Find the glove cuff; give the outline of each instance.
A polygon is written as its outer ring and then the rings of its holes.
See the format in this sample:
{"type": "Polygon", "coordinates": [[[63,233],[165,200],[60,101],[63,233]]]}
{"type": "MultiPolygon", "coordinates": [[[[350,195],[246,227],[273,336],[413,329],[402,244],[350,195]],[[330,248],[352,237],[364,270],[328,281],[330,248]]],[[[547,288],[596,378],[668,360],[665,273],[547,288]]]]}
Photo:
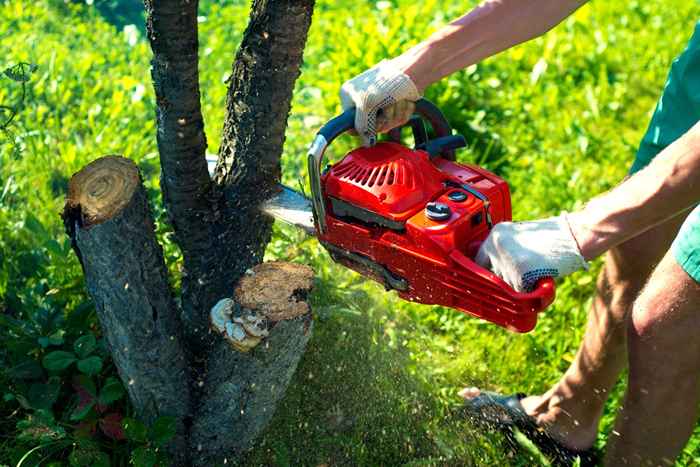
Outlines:
{"type": "Polygon", "coordinates": [[[570,254],[572,270],[573,271],[580,269],[588,270],[590,266],[583,256],[581,252],[580,248],[571,228],[568,218],[568,211],[563,211],[558,218],[561,226],[562,233],[567,237],[566,239],[562,238],[562,241],[567,244],[566,248],[570,254]]]}
{"type": "Polygon", "coordinates": [[[390,60],[383,60],[379,65],[386,70],[386,74],[394,78],[388,80],[391,84],[394,92],[389,93],[397,100],[404,100],[416,101],[422,97],[422,96],[414,82],[397,64],[394,58],[390,60]]]}

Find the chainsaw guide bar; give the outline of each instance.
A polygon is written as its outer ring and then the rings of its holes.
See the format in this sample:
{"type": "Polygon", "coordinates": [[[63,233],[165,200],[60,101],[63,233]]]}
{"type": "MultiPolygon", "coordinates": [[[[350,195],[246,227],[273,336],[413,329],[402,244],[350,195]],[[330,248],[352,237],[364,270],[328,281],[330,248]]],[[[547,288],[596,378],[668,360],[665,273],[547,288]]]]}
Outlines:
{"type": "Polygon", "coordinates": [[[301,229],[310,235],[315,236],[316,232],[314,222],[311,201],[302,195],[289,187],[279,184],[279,191],[261,205],[261,210],[265,213],[277,219],[301,229]]]}

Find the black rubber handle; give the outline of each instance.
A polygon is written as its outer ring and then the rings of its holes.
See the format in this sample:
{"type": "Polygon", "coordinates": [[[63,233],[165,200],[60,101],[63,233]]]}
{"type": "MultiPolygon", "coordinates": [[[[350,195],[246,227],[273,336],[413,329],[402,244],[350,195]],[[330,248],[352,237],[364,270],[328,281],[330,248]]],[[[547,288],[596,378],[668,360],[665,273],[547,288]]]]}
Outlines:
{"type": "Polygon", "coordinates": [[[405,125],[391,129],[388,133],[389,139],[394,142],[399,143],[401,142],[401,129],[406,126],[410,126],[412,130],[415,147],[424,144],[428,141],[428,136],[423,119],[419,116],[414,114],[405,125]]]}
{"type": "Polygon", "coordinates": [[[416,145],[416,149],[425,150],[431,158],[442,155],[447,151],[453,151],[460,148],[466,147],[466,140],[462,135],[457,134],[453,135],[435,138],[427,141],[422,144],[416,145]]]}
{"type": "Polygon", "coordinates": [[[416,102],[416,113],[429,122],[435,133],[436,137],[448,136],[452,134],[452,128],[441,110],[433,103],[425,99],[421,99],[416,102]]]}
{"type": "MultiPolygon", "coordinates": [[[[452,129],[447,120],[438,107],[428,100],[422,98],[415,102],[415,112],[430,124],[437,137],[443,137],[452,135],[452,129]]],[[[338,136],[354,128],[355,116],[356,108],[349,108],[348,110],[330,120],[319,130],[319,134],[323,136],[328,145],[338,136]]],[[[446,149],[442,154],[448,160],[455,160],[455,151],[446,149]]]]}
{"type": "Polygon", "coordinates": [[[323,136],[328,144],[337,137],[345,132],[354,128],[354,125],[356,110],[355,108],[349,108],[349,109],[329,121],[320,129],[318,133],[323,136]]]}

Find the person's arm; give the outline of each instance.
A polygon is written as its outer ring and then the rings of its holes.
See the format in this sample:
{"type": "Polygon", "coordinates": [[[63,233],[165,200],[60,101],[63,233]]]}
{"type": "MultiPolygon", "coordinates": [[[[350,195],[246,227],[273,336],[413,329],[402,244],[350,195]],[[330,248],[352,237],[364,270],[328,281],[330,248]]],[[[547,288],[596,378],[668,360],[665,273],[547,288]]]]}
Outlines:
{"type": "Polygon", "coordinates": [[[488,0],[467,14],[439,30],[426,40],[392,60],[385,60],[343,84],[340,93],[341,102],[344,109],[356,107],[355,129],[365,145],[374,145],[377,131],[386,131],[407,121],[414,108],[409,105],[396,105],[402,101],[416,101],[428,85],[454,72],[515,45],[540,35],[553,27],[587,1],[585,0],[488,0]]]}
{"type": "Polygon", "coordinates": [[[539,36],[551,29],[585,3],[588,0],[490,0],[483,3],[465,15],[434,33],[431,37],[412,48],[394,60],[399,68],[411,78],[421,93],[429,85],[454,72],[469,66],[518,44],[539,36]]]}
{"type": "Polygon", "coordinates": [[[582,254],[587,259],[594,258],[611,248],[657,225],[700,202],[700,121],[681,137],[656,156],[648,166],[612,190],[591,200],[581,211],[569,214],[569,222],[582,254]]]}
{"type": "Polygon", "coordinates": [[[477,263],[490,268],[517,290],[530,290],[539,278],[546,276],[561,277],[587,266],[586,260],[591,260],[611,248],[663,222],[700,202],[700,122],[656,156],[646,168],[627,179],[614,189],[591,200],[581,210],[547,219],[525,222],[503,222],[496,225],[480,248],[476,258],[477,263]]]}

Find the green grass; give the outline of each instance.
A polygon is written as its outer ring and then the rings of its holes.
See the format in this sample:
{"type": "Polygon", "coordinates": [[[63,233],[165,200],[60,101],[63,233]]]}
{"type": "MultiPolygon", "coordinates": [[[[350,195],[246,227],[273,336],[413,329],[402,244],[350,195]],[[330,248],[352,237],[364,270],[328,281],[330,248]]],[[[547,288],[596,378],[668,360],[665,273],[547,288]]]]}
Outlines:
{"type": "MultiPolygon", "coordinates": [[[[457,390],[465,385],[531,393],[546,390],[570,363],[581,337],[599,264],[558,283],[557,300],[530,334],[517,335],[446,309],[409,304],[335,264],[316,243],[285,227],[277,226],[267,256],[312,264],[319,280],[313,297],[316,322],[314,337],[275,419],[246,463],[250,465],[537,465],[538,455],[511,452],[500,435],[476,432],[459,417],[457,390]]],[[[471,144],[459,157],[494,169],[511,183],[515,219],[532,219],[572,209],[615,184],[625,175],[674,57],[681,51],[700,12],[699,3],[680,0],[654,0],[646,2],[593,2],[547,35],[453,76],[429,88],[426,96],[438,103],[471,144]]],[[[155,206],[159,203],[153,93],[149,73],[150,50],[143,36],[132,37],[106,23],[93,8],[54,2],[11,1],[0,2],[0,43],[6,52],[0,69],[23,60],[39,65],[29,84],[30,93],[11,133],[0,146],[0,309],[17,310],[23,320],[39,323],[42,335],[64,329],[67,344],[84,332],[98,332],[77,263],[69,249],[58,217],[68,176],[91,160],[108,153],[122,153],[138,162],[155,206]],[[74,316],[88,316],[77,324],[74,316]]],[[[341,82],[381,59],[397,54],[467,8],[472,2],[407,1],[351,2],[320,0],[315,11],[302,75],[297,84],[283,160],[285,182],[295,185],[306,180],[303,154],[313,130],[340,110],[337,94],[341,82]]],[[[210,152],[217,151],[223,117],[226,78],[247,17],[247,4],[203,1],[200,26],[202,93],[210,152]]],[[[0,463],[14,463],[37,442],[19,439],[14,426],[31,412],[9,396],[0,401],[0,463]]],[[[177,272],[180,257],[158,207],[158,229],[171,271],[177,272]]],[[[37,359],[46,351],[24,344],[0,350],[2,360],[14,361],[23,352],[37,359]]],[[[598,444],[602,447],[622,391],[620,384],[606,409],[598,444]]],[[[700,463],[700,431],[696,431],[678,465],[700,463]]],[[[125,447],[102,442],[98,448],[109,453],[117,466],[126,463],[125,447]]],[[[0,103],[15,101],[19,88],[8,80],[0,80],[0,103]]],[[[354,143],[346,137],[331,150],[336,158],[354,143]]],[[[57,452],[51,459],[65,463],[70,447],[57,452]]],[[[22,392],[3,377],[10,395],[22,392]]]]}

